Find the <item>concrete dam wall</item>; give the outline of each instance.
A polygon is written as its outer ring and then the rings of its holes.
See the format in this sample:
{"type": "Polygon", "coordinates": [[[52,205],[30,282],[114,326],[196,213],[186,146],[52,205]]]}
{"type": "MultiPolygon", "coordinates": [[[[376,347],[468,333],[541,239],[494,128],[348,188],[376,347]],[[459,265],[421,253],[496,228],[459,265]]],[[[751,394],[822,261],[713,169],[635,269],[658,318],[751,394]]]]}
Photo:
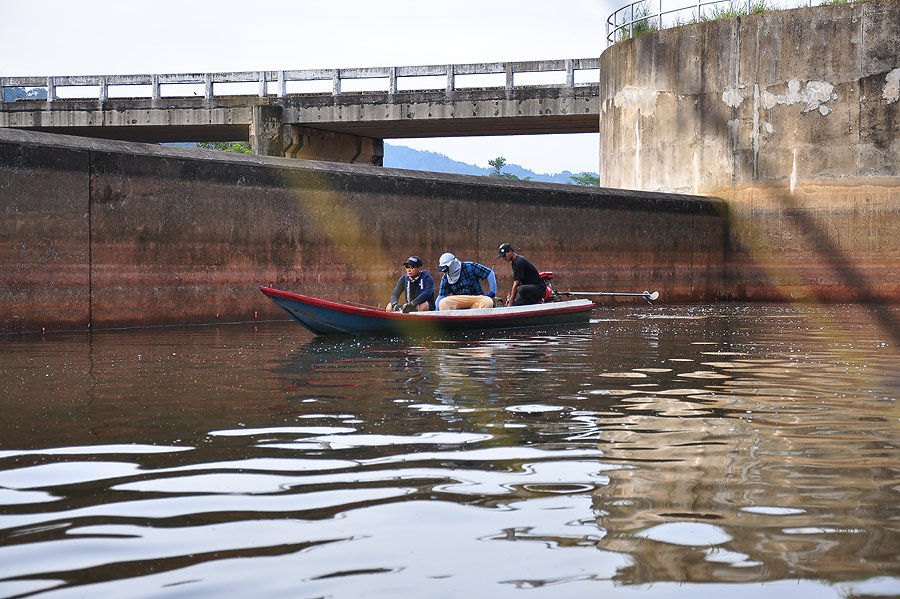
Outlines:
{"type": "Polygon", "coordinates": [[[495,269],[501,294],[511,286],[510,266],[495,257],[498,244],[509,241],[541,269],[556,272],[557,289],[624,291],[659,290],[666,301],[710,301],[729,294],[725,274],[727,227],[724,203],[715,199],[386,169],[375,167],[250,156],[0,129],[0,330],[5,332],[234,321],[284,317],[257,287],[267,285],[322,298],[384,305],[408,255],[417,253],[436,275],[439,254],[452,250],[460,259],[478,261],[495,269]]]}
{"type": "Polygon", "coordinates": [[[729,202],[730,225],[729,278],[734,298],[839,301],[896,302],[900,294],[900,151],[900,1],[882,0],[771,12],[667,29],[616,44],[602,55],[600,63],[600,180],[605,185],[635,189],[708,194],[729,202]]]}
{"type": "Polygon", "coordinates": [[[724,19],[663,30],[618,43],[602,54],[600,69],[601,180],[614,187],[704,193],[766,183],[803,184],[812,181],[831,183],[900,176],[900,1],[884,0],[798,9],[724,19]]]}

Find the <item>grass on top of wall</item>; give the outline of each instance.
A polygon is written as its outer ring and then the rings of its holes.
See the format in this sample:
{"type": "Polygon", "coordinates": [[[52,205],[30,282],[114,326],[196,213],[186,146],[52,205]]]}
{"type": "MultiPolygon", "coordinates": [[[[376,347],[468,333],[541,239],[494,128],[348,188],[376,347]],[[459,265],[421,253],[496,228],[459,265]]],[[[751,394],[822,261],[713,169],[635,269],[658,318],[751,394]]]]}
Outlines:
{"type": "MultiPolygon", "coordinates": [[[[675,27],[752,14],[768,13],[793,8],[780,5],[776,0],[750,0],[749,7],[747,0],[727,0],[727,6],[725,0],[709,8],[700,10],[699,20],[695,6],[690,17],[686,19],[680,16],[676,16],[668,27],[675,27]]],[[[652,9],[650,0],[645,0],[633,6],[633,16],[626,13],[616,19],[616,29],[615,41],[617,42],[660,30],[660,18],[652,9]]],[[[867,0],[819,0],[817,6],[863,2],[867,0]]],[[[682,10],[691,10],[691,6],[687,6],[682,10]]]]}

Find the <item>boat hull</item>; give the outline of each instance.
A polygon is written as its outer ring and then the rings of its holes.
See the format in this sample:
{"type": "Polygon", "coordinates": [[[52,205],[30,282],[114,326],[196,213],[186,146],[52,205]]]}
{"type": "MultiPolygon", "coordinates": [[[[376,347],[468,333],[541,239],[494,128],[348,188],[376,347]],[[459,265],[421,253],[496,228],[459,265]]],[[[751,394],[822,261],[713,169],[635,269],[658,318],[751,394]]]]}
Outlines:
{"type": "Polygon", "coordinates": [[[483,309],[419,312],[405,314],[323,300],[266,287],[260,287],[261,291],[281,308],[292,318],[312,332],[319,335],[346,335],[369,336],[400,335],[425,335],[458,332],[483,331],[565,325],[586,324],[595,305],[588,300],[574,300],[533,305],[483,309]]]}

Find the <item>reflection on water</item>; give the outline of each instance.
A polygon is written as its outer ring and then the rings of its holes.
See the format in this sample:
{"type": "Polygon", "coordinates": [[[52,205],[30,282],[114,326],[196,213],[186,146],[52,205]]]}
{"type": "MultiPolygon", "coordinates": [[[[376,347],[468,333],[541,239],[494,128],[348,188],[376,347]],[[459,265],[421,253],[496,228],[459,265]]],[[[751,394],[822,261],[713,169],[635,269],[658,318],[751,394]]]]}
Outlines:
{"type": "Polygon", "coordinates": [[[318,340],[290,323],[1,338],[0,348],[0,597],[294,597],[518,595],[561,597],[654,595],[664,597],[787,596],[876,597],[900,595],[900,426],[898,352],[862,307],[703,306],[598,309],[589,328],[415,340],[318,340]]]}

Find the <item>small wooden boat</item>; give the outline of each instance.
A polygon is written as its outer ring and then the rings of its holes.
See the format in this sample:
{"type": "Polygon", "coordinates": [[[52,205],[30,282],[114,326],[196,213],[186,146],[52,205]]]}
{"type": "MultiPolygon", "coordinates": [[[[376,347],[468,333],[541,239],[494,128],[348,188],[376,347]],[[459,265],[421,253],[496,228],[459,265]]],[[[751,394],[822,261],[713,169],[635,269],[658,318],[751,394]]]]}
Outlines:
{"type": "Polygon", "coordinates": [[[266,287],[260,287],[262,293],[270,298],[292,318],[314,333],[321,335],[347,335],[368,336],[391,335],[423,335],[453,332],[481,331],[533,327],[586,324],[595,304],[588,300],[580,299],[523,306],[513,306],[492,308],[404,313],[390,312],[375,308],[323,300],[266,287]]]}

